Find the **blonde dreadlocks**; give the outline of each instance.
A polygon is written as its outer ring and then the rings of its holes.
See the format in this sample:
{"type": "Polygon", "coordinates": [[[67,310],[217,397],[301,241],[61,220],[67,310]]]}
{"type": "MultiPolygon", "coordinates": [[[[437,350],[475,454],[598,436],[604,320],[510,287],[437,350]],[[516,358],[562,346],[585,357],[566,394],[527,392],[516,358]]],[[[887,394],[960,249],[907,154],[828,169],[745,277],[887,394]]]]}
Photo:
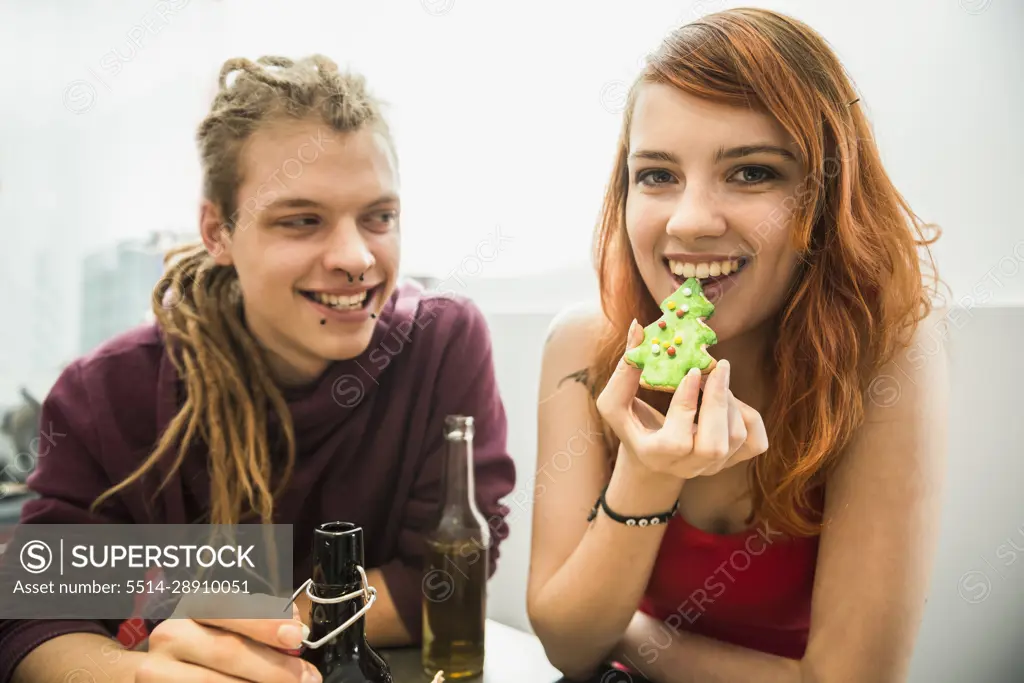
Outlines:
{"type": "MultiPolygon", "coordinates": [[[[274,500],[292,474],[295,460],[295,437],[287,404],[271,376],[260,347],[244,325],[237,273],[233,267],[219,266],[201,243],[177,249],[167,255],[168,272],[153,290],[152,306],[172,360],[187,388],[185,401],[146,461],[130,476],[102,494],[92,505],[95,510],[101,502],[140,478],[176,445],[177,456],[160,489],[178,468],[197,439],[208,448],[208,468],[211,481],[210,524],[236,524],[252,512],[263,524],[272,522],[274,500]],[[267,426],[270,410],[279,418],[286,448],[286,463],[277,488],[271,493],[273,457],[267,426]]],[[[318,117],[341,134],[372,126],[391,141],[378,101],[368,94],[361,76],[340,73],[335,62],[317,54],[298,62],[282,57],[261,57],[255,63],[243,58],[228,59],[221,68],[218,93],[197,134],[204,175],[204,197],[218,206],[229,234],[238,227],[238,189],[241,183],[240,158],[244,143],[260,126],[272,121],[318,117]],[[237,72],[231,86],[226,79],[237,72]]]]}

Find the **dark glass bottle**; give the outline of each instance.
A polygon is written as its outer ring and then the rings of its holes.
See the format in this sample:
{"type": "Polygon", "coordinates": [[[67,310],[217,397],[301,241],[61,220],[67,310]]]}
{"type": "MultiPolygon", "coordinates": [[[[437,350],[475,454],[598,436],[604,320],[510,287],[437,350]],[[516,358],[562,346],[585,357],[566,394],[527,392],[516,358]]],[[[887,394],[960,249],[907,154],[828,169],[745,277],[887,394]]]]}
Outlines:
{"type": "Polygon", "coordinates": [[[445,419],[445,450],[442,502],[438,523],[426,538],[426,557],[423,581],[423,618],[422,663],[425,672],[431,676],[441,670],[446,680],[456,680],[478,676],[483,672],[485,653],[486,598],[489,561],[490,531],[476,504],[473,461],[473,417],[453,415],[445,419]]]}
{"type": "MultiPolygon", "coordinates": [[[[314,532],[313,564],[311,593],[318,598],[335,598],[363,589],[362,578],[358,568],[364,566],[363,529],[357,525],[343,522],[332,522],[320,525],[314,532]]],[[[385,660],[371,648],[365,637],[365,614],[331,640],[317,649],[307,648],[302,655],[303,659],[313,664],[322,675],[324,683],[393,683],[391,672],[385,660]]],[[[314,601],[311,605],[311,631],[308,639],[311,643],[319,640],[353,617],[367,603],[362,596],[338,603],[321,604],[314,601]]]]}

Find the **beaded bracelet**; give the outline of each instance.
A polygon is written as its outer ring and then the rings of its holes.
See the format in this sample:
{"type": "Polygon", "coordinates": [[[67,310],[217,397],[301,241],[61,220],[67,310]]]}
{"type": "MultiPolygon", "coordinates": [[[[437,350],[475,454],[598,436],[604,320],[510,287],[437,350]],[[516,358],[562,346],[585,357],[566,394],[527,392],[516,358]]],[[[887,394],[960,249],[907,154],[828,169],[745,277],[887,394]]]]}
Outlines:
{"type": "Polygon", "coordinates": [[[619,514],[610,509],[606,501],[605,496],[607,489],[607,485],[602,491],[598,499],[595,503],[588,517],[588,522],[592,521],[597,515],[599,506],[614,521],[630,526],[638,526],[643,527],[667,523],[678,511],[679,503],[677,499],[670,511],[663,513],[653,515],[641,516],[627,516],[619,514]]]}

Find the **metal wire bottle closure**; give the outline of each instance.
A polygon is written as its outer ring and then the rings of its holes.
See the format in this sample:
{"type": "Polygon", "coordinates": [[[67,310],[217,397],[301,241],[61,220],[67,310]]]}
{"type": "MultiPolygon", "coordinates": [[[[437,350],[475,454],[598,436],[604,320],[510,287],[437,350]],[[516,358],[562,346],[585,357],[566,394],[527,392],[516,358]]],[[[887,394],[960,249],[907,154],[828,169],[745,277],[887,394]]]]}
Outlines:
{"type": "Polygon", "coordinates": [[[312,579],[308,579],[295,591],[286,608],[292,605],[300,593],[304,590],[312,602],[320,604],[336,604],[362,596],[366,599],[366,604],[354,615],[345,622],[323,637],[316,641],[303,640],[302,644],[311,649],[317,649],[336,637],[342,632],[353,624],[367,612],[376,599],[376,589],[368,585],[368,580],[364,568],[357,566],[361,579],[362,589],[334,598],[323,598],[313,595],[310,590],[312,583],[312,579]]]}

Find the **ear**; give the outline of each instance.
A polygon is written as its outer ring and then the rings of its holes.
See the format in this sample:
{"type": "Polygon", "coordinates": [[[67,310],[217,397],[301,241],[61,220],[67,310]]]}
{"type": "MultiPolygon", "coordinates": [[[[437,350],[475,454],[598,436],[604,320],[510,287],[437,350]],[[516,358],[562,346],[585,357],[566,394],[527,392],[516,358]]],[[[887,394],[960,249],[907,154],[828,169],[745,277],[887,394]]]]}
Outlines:
{"type": "Polygon", "coordinates": [[[225,266],[232,265],[231,244],[231,237],[220,210],[214,203],[208,200],[203,200],[200,210],[200,233],[204,244],[216,263],[225,266]]]}

